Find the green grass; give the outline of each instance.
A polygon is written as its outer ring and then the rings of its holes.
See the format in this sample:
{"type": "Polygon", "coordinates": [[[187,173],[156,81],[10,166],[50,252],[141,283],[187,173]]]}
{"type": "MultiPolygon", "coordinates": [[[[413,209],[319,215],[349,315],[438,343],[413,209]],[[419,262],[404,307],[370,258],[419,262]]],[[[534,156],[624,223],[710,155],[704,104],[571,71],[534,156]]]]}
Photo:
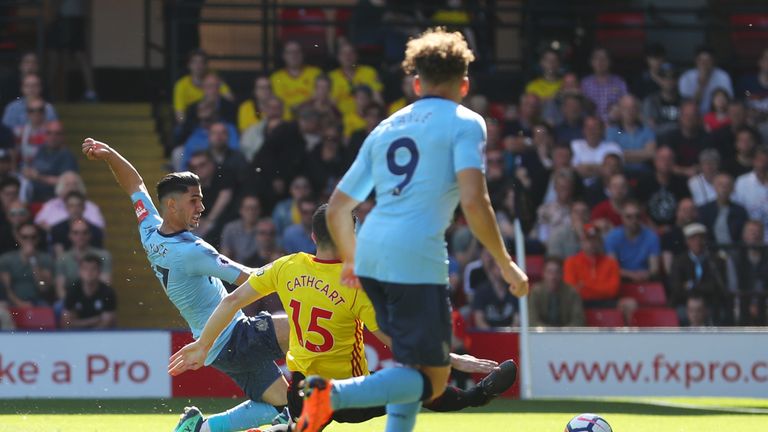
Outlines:
{"type": "MultiPolygon", "coordinates": [[[[598,412],[606,418],[616,432],[652,431],[657,432],[750,432],[762,430],[768,425],[768,399],[704,398],[645,398],[639,399],[617,398],[619,399],[506,401],[496,401],[486,407],[455,413],[422,413],[417,424],[417,431],[430,432],[487,430],[531,432],[562,431],[567,421],[574,415],[584,412],[598,412]],[[737,412],[746,409],[757,413],[737,412]]],[[[68,400],[0,400],[0,432],[90,432],[135,431],[146,432],[171,431],[183,406],[194,403],[208,414],[232,407],[236,401],[223,399],[167,400],[112,400],[98,401],[68,400]]],[[[381,431],[384,427],[384,419],[380,418],[363,425],[335,424],[325,430],[332,432],[381,431]]]]}

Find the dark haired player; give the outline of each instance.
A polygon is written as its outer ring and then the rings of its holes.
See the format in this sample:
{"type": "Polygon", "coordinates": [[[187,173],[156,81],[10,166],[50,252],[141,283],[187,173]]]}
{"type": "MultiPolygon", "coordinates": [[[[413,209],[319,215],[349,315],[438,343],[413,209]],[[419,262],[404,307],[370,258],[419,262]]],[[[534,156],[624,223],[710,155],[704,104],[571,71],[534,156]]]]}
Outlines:
{"type": "MultiPolygon", "coordinates": [[[[105,161],[122,189],[130,195],[139,224],[140,238],[150,263],[166,294],[188,324],[194,337],[198,338],[207,320],[227,293],[223,287],[222,280],[239,285],[247,281],[251,271],[221,255],[210,245],[189,231],[197,227],[204,208],[199,178],[191,172],[168,173],[157,185],[157,194],[160,205],[160,213],[154,206],[142,178],[133,166],[114,149],[104,143],[88,138],[83,141],[82,151],[89,159],[105,161]]],[[[286,406],[287,384],[274,360],[284,357],[278,341],[288,335],[276,335],[288,325],[275,325],[271,316],[263,313],[255,317],[247,317],[239,310],[213,343],[204,362],[224,372],[242,388],[249,400],[227,411],[204,419],[198,409],[193,407],[186,409],[174,432],[223,432],[238,431],[271,422],[278,413],[274,406],[286,406]]]]}

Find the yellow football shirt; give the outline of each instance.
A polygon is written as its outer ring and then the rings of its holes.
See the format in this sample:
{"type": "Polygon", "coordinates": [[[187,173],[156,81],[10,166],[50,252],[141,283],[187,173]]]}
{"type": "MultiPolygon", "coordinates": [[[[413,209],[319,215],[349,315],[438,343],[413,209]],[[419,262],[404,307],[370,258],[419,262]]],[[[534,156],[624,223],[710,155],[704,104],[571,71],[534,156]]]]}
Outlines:
{"type": "MultiPolygon", "coordinates": [[[[185,75],[176,82],[174,86],[173,97],[173,104],[175,112],[184,112],[191,105],[203,98],[203,89],[194,84],[190,75],[185,75]]],[[[226,83],[222,82],[220,86],[219,92],[222,96],[231,95],[231,90],[226,83]]]]}
{"type": "Polygon", "coordinates": [[[273,73],[270,78],[274,94],[283,101],[286,111],[289,111],[309,99],[313,93],[316,78],[321,74],[321,70],[314,66],[305,66],[300,74],[295,77],[288,73],[286,69],[281,69],[273,73]]]}
{"type": "Polygon", "coordinates": [[[344,115],[356,111],[355,102],[352,90],[359,85],[365,85],[371,88],[375,92],[380,92],[383,88],[377,72],[372,66],[360,65],[355,68],[355,73],[350,81],[339,67],[328,74],[331,81],[331,98],[335,101],[340,112],[344,115]]]}
{"type": "Polygon", "coordinates": [[[548,100],[554,97],[560,89],[562,85],[562,80],[550,81],[543,78],[539,78],[529,82],[525,88],[525,92],[534,94],[544,100],[548,100]]]}
{"type": "Polygon", "coordinates": [[[393,114],[397,111],[403,108],[408,104],[405,98],[401,97],[390,104],[388,108],[388,115],[392,115],[393,114]]]}
{"type": "Polygon", "coordinates": [[[363,344],[363,324],[371,331],[378,331],[373,306],[363,290],[341,285],[340,281],[342,265],[340,261],[324,261],[305,253],[296,253],[281,258],[251,274],[248,280],[251,287],[260,294],[277,293],[288,315],[291,334],[286,361],[289,370],[299,372],[306,376],[319,375],[327,378],[340,379],[369,374],[363,344]]]}

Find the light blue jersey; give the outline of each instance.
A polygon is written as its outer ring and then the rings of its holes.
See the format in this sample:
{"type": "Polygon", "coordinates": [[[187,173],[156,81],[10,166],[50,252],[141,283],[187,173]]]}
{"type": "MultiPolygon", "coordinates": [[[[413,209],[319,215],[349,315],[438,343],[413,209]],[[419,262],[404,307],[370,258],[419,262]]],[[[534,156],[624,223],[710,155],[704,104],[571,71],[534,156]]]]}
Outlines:
{"type": "MultiPolygon", "coordinates": [[[[208,319],[221,301],[227,294],[221,280],[234,283],[244,268],[220,254],[208,243],[186,230],[170,234],[163,234],[158,230],[163,221],[149,196],[143,192],[135,192],[131,196],[139,223],[140,239],[145,250],[152,269],[158,278],[168,297],[188,324],[195,339],[197,339],[208,319]]],[[[215,341],[205,361],[206,365],[212,363],[229,340],[236,321],[245,316],[239,310],[233,319],[215,341]]]]}
{"type": "Polygon", "coordinates": [[[355,262],[355,274],[384,282],[410,284],[446,284],[448,280],[448,259],[445,231],[449,225],[459,201],[459,192],[456,173],[465,169],[478,169],[484,171],[484,150],[486,139],[485,120],[478,114],[450,100],[427,96],[402,109],[385,120],[367,137],[354,163],[339,184],[339,190],[362,202],[375,189],[376,205],[366,219],[359,233],[355,262]]]}

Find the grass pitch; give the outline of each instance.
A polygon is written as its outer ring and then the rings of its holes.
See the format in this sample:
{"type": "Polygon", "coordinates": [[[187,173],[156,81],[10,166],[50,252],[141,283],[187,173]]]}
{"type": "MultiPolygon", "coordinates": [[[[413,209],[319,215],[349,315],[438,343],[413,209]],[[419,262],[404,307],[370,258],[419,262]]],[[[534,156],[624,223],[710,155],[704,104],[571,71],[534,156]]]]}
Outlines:
{"type": "MultiPolygon", "coordinates": [[[[661,398],[571,400],[495,401],[487,407],[454,413],[440,413],[424,412],[419,417],[416,430],[422,432],[468,431],[487,430],[533,432],[561,432],[569,419],[578,413],[593,412],[603,415],[617,432],[653,431],[658,432],[750,432],[762,430],[768,425],[768,399],[690,398],[661,398]]],[[[161,400],[0,400],[0,432],[52,432],[171,431],[183,407],[193,403],[206,413],[222,411],[235,405],[238,401],[223,399],[170,399],[161,400]]],[[[364,424],[333,424],[325,430],[332,432],[379,431],[384,430],[384,419],[380,418],[364,424]]]]}

